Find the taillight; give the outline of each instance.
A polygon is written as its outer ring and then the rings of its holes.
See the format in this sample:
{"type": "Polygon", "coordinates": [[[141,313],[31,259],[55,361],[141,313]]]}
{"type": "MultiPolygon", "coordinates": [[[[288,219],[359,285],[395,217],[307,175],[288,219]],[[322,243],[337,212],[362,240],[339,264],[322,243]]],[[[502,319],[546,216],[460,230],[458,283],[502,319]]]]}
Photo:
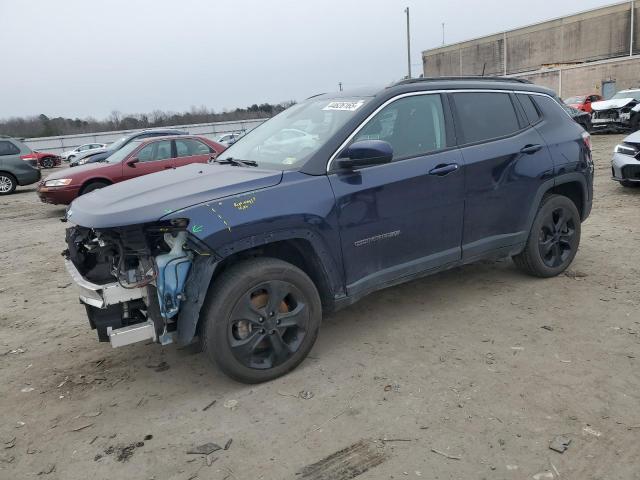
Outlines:
{"type": "Polygon", "coordinates": [[[36,157],[32,154],[28,154],[26,155],[22,155],[19,157],[23,160],[27,161],[32,160],[36,160],[36,157]]]}
{"type": "Polygon", "coordinates": [[[582,134],[582,138],[585,144],[585,145],[588,149],[590,152],[592,150],[591,137],[591,135],[587,132],[583,132],[582,134]]]}

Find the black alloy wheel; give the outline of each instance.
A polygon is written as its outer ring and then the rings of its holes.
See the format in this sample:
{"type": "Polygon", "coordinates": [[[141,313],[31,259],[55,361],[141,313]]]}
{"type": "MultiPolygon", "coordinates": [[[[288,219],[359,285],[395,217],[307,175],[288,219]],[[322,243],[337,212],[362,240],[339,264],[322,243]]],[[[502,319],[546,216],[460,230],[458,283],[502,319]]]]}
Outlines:
{"type": "Polygon", "coordinates": [[[577,253],[580,241],[581,229],[581,218],[577,208],[573,201],[566,196],[554,194],[547,194],[543,199],[533,222],[527,242],[522,252],[513,256],[514,263],[523,271],[534,276],[546,278],[558,275],[568,268],[577,253]]]}
{"type": "Polygon", "coordinates": [[[539,233],[538,246],[541,258],[545,265],[551,268],[556,268],[564,263],[571,255],[576,245],[576,234],[575,219],[562,207],[558,207],[553,210],[547,215],[542,223],[539,233]]]}
{"type": "Polygon", "coordinates": [[[235,357],[246,367],[260,369],[270,369],[283,364],[299,349],[305,337],[309,320],[309,310],[299,289],[290,283],[278,280],[271,280],[252,288],[239,299],[231,314],[227,332],[229,344],[235,357]]]}
{"type": "Polygon", "coordinates": [[[200,316],[200,338],[204,352],[228,376],[245,383],[258,383],[270,380],[286,374],[303,361],[315,343],[322,318],[322,306],[317,288],[306,273],[292,264],[276,258],[258,257],[240,261],[226,268],[220,275],[214,276],[200,316]]]}

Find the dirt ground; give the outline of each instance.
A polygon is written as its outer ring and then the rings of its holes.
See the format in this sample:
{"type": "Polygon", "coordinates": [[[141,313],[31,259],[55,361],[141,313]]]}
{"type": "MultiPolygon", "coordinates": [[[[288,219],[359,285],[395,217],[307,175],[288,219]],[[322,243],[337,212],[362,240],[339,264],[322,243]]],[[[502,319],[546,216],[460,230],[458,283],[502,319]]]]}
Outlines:
{"type": "Polygon", "coordinates": [[[290,375],[263,385],[247,386],[231,381],[191,350],[139,344],[117,349],[97,341],[62,263],[65,224],[58,221],[64,209],[41,204],[31,186],[0,201],[0,479],[314,479],[397,479],[422,477],[432,479],[640,479],[640,190],[627,190],[610,180],[610,155],[621,136],[598,136],[593,138],[596,172],[594,212],[583,226],[581,247],[569,274],[545,281],[524,276],[508,261],[476,264],[379,292],[325,320],[312,355],[290,375]],[[186,452],[209,441],[223,446],[232,439],[230,447],[205,456],[186,452]],[[572,442],[563,454],[550,450],[549,442],[561,434],[572,442]]]}

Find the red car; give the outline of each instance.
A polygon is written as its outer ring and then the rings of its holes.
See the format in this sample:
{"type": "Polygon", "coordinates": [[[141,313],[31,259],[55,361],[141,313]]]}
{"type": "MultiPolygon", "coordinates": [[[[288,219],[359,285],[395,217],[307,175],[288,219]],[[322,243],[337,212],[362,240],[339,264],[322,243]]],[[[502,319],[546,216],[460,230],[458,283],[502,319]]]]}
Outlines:
{"type": "Polygon", "coordinates": [[[52,174],[40,182],[37,191],[40,198],[44,203],[59,204],[70,204],[76,197],[97,189],[132,178],[193,163],[206,163],[212,158],[224,151],[226,147],[203,137],[197,136],[180,135],[176,136],[146,138],[131,142],[101,162],[87,164],[71,169],[64,169],[52,174]]]}
{"type": "Polygon", "coordinates": [[[56,154],[45,152],[33,151],[24,159],[32,160],[36,160],[39,167],[44,168],[52,168],[61,165],[62,158],[56,154]]]}
{"type": "Polygon", "coordinates": [[[591,104],[594,102],[601,101],[602,97],[597,94],[592,94],[590,95],[576,96],[565,99],[564,103],[572,107],[583,111],[588,113],[592,113],[592,109],[591,104]]]}

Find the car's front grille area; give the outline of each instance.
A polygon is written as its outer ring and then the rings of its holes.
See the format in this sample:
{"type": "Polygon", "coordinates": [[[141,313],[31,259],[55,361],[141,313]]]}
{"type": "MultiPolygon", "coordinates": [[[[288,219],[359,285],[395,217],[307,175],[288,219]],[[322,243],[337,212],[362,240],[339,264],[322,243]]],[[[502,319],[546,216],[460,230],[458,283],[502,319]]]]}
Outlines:
{"type": "Polygon", "coordinates": [[[622,174],[623,178],[633,180],[640,180],[640,165],[627,165],[622,168],[622,174]]]}
{"type": "Polygon", "coordinates": [[[617,120],[618,118],[618,111],[616,110],[607,110],[603,111],[598,111],[594,112],[593,117],[595,119],[602,119],[617,120]]]}

